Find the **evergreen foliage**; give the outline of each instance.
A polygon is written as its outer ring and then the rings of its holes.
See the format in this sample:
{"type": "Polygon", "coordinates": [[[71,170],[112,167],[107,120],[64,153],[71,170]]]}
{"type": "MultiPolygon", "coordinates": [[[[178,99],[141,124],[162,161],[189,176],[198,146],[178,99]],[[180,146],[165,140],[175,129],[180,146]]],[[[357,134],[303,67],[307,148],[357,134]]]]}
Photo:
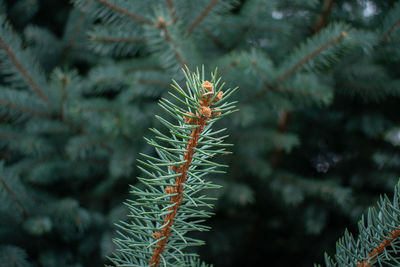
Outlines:
{"type": "Polygon", "coordinates": [[[208,174],[221,172],[217,167],[228,167],[209,160],[219,154],[230,154],[225,148],[231,145],[222,143],[227,136],[219,136],[225,129],[213,131],[211,127],[215,121],[234,112],[235,102],[226,102],[226,100],[236,89],[228,89],[223,93],[224,84],[214,73],[210,82],[204,80],[204,69],[201,73],[193,74],[186,70],[186,91],[174,81],[173,89],[177,92],[169,94],[179,103],[175,104],[164,98],[160,101],[160,106],[175,120],[171,122],[159,116],[155,116],[168,130],[169,134],[160,132],[156,127],[151,129],[157,139],[146,139],[147,143],[155,148],[158,157],[142,154],[143,159],[137,160],[140,164],[139,168],[147,177],[137,177],[142,184],[132,188],[132,192],[138,199],[128,202],[130,222],[119,225],[123,232],[121,237],[115,240],[121,255],[116,255],[112,261],[118,266],[198,266],[194,258],[196,254],[184,252],[186,247],[202,245],[203,241],[187,236],[190,231],[204,231],[209,230],[208,226],[203,225],[204,219],[213,215],[205,208],[211,208],[210,197],[206,195],[207,191],[220,187],[202,178],[208,174]]]}
{"type": "Polygon", "coordinates": [[[396,184],[393,200],[391,202],[386,195],[380,198],[377,208],[369,208],[366,219],[363,216],[358,225],[359,230],[359,234],[356,239],[347,231],[337,244],[337,248],[334,260],[325,255],[325,260],[326,266],[351,266],[364,267],[376,265],[383,266],[398,266],[400,263],[397,253],[399,246],[398,238],[400,234],[399,225],[400,225],[399,216],[399,204],[400,191],[399,193],[400,184],[396,184]]]}
{"type": "MultiPolygon", "coordinates": [[[[232,154],[216,159],[228,167],[226,174],[209,171],[204,176],[206,187],[214,183],[223,186],[217,190],[205,190],[208,197],[215,198],[215,214],[200,227],[212,227],[212,234],[191,232],[183,235],[184,240],[204,240],[208,245],[171,252],[177,258],[165,260],[188,262],[193,266],[206,266],[191,254],[200,254],[202,260],[218,266],[251,266],[268,261],[269,266],[307,266],[324,261],[323,250],[334,255],[334,244],[347,226],[352,233],[363,211],[382,194],[389,194],[397,184],[400,170],[398,101],[400,84],[399,75],[400,1],[359,0],[267,0],[153,0],[86,0],[61,1],[43,0],[0,0],[0,161],[0,262],[10,262],[10,266],[99,266],[113,262],[134,261],[133,257],[122,258],[111,239],[116,237],[123,252],[129,241],[129,233],[151,244],[152,234],[131,232],[133,219],[127,215],[139,210],[134,199],[125,206],[121,203],[128,198],[128,183],[136,193],[145,192],[145,185],[156,170],[135,168],[135,162],[149,160],[158,164],[157,150],[149,147],[143,137],[149,136],[148,128],[167,141],[161,147],[181,149],[182,141],[169,136],[161,127],[184,124],[184,116],[170,109],[173,100],[179,109],[195,104],[190,101],[182,103],[169,94],[171,77],[182,86],[187,78],[180,70],[186,66],[191,69],[204,65],[205,73],[209,73],[217,67],[228,88],[241,87],[232,97],[232,101],[240,100],[240,110],[228,119],[218,121],[218,128],[227,128],[227,142],[234,144],[232,154]],[[156,103],[161,100],[171,119],[154,120],[160,109],[156,103]],[[121,220],[128,232],[116,236],[114,223],[121,220]]],[[[355,254],[354,264],[367,259],[369,254],[395,231],[388,218],[378,219],[387,211],[396,212],[391,203],[384,199],[376,212],[371,210],[367,225],[361,229],[360,249],[344,252],[353,242],[347,233],[340,243],[336,256],[325,260],[328,267],[355,254]]],[[[389,247],[370,261],[376,264],[397,264],[389,247]]],[[[202,164],[210,162],[202,161],[210,152],[197,154],[202,164]]],[[[196,209],[195,214],[209,215],[209,210],[196,209]]],[[[163,141],[156,138],[149,143],[157,146],[163,141]]],[[[171,173],[167,165],[157,171],[171,173]]],[[[146,205],[151,209],[163,209],[159,206],[146,205]]],[[[149,187],[163,195],[161,188],[149,187]]],[[[177,233],[172,240],[181,240],[177,233]]],[[[163,160],[174,155],[164,154],[163,160]]]]}

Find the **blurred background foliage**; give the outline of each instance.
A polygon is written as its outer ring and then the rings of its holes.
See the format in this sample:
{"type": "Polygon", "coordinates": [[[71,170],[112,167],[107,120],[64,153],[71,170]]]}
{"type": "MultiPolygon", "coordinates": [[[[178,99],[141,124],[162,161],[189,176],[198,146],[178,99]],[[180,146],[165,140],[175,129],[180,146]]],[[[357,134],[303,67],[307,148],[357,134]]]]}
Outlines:
{"type": "Polygon", "coordinates": [[[72,1],[34,0],[0,1],[0,157],[0,262],[6,266],[102,266],[113,250],[114,222],[125,219],[127,211],[122,203],[129,195],[129,184],[135,184],[139,170],[134,166],[139,152],[153,153],[142,138],[150,135],[149,127],[158,126],[153,114],[163,113],[156,103],[162,97],[167,97],[171,79],[184,80],[180,68],[186,64],[191,69],[203,65],[209,73],[217,67],[229,87],[241,87],[235,97],[241,110],[218,126],[228,128],[234,154],[217,160],[231,166],[226,174],[210,174],[209,178],[224,188],[208,193],[218,197],[215,216],[208,220],[213,232],[197,234],[208,243],[197,251],[204,260],[217,266],[310,266],[315,262],[323,263],[323,251],[333,254],[336,242],[346,227],[356,232],[356,223],[362,213],[382,193],[392,194],[399,177],[400,163],[400,120],[398,115],[400,90],[400,5],[398,1],[350,0],[218,0],[159,0],[155,1],[123,0],[78,0],[72,1]]]}

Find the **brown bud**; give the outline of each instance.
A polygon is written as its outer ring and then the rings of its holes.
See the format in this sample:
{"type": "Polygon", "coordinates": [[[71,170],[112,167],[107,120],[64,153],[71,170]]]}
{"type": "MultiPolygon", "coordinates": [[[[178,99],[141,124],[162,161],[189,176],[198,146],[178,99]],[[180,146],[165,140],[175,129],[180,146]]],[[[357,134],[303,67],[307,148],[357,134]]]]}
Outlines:
{"type": "Polygon", "coordinates": [[[212,103],[215,103],[221,100],[222,98],[223,93],[221,90],[214,99],[212,103]]]}
{"type": "Polygon", "coordinates": [[[203,116],[208,118],[211,117],[211,109],[207,106],[204,106],[200,107],[200,112],[203,116]]]}
{"type": "Polygon", "coordinates": [[[170,186],[165,188],[165,192],[168,194],[172,194],[176,193],[177,190],[176,187],[172,187],[170,186]]]}
{"type": "Polygon", "coordinates": [[[179,169],[179,167],[177,166],[172,166],[174,165],[170,166],[170,169],[174,171],[176,173],[178,173],[179,169]]]}
{"type": "Polygon", "coordinates": [[[158,16],[157,23],[153,25],[158,28],[163,28],[170,25],[172,23],[168,21],[167,23],[163,17],[159,17],[158,16]]]}
{"type": "Polygon", "coordinates": [[[213,87],[212,83],[208,82],[210,81],[205,81],[202,85],[202,87],[208,91],[208,92],[212,92],[213,91],[213,87]]]}
{"type": "Polygon", "coordinates": [[[208,106],[209,104],[208,105],[208,100],[206,99],[204,100],[200,100],[199,103],[201,106],[208,106]]]}
{"type": "MultiPolygon", "coordinates": [[[[197,119],[188,116],[184,116],[184,122],[192,125],[196,125],[197,124],[197,120],[199,119],[195,118],[197,119]]],[[[195,116],[198,117],[198,116],[192,113],[187,112],[186,114],[191,116],[195,116]]]]}
{"type": "Polygon", "coordinates": [[[212,111],[213,111],[211,115],[211,117],[215,117],[221,115],[221,112],[217,110],[221,110],[218,108],[213,108],[212,111]]]}
{"type": "Polygon", "coordinates": [[[160,232],[154,232],[152,235],[154,239],[160,239],[162,237],[162,233],[160,232]]]}

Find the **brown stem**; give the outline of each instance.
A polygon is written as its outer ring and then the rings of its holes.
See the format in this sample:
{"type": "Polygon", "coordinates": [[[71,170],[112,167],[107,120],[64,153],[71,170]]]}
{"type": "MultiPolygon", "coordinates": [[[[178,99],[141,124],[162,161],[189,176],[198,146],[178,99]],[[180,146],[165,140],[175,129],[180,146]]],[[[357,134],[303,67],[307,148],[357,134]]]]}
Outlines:
{"type": "Polygon", "coordinates": [[[334,0],[325,0],[324,3],[322,13],[319,15],[313,28],[313,32],[314,34],[318,33],[321,29],[325,27],[328,21],[328,18],[332,10],[334,0]]]}
{"type": "Polygon", "coordinates": [[[171,17],[175,23],[177,21],[177,17],[175,12],[172,0],[165,0],[167,1],[167,5],[171,15],[171,17]]]}
{"type": "Polygon", "coordinates": [[[379,244],[378,245],[375,249],[373,249],[367,257],[368,259],[365,260],[357,263],[357,267],[370,267],[372,266],[370,262],[376,259],[380,253],[381,254],[388,246],[390,246],[392,242],[400,236],[400,230],[394,230],[391,235],[390,235],[379,244]]]}
{"type": "Polygon", "coordinates": [[[235,58],[230,64],[223,68],[220,74],[220,76],[222,76],[233,68],[239,64],[239,59],[237,58],[235,58]]]}
{"type": "Polygon", "coordinates": [[[212,116],[210,106],[214,103],[215,99],[220,100],[222,96],[222,91],[218,93],[218,95],[214,97],[213,93],[209,94],[213,89],[212,85],[207,81],[202,84],[203,89],[208,90],[207,97],[205,93],[199,99],[200,109],[199,107],[200,114],[189,114],[198,118],[193,118],[185,117],[185,122],[196,126],[190,134],[191,139],[189,139],[186,147],[186,151],[183,157],[185,163],[180,166],[169,166],[174,172],[181,174],[176,178],[174,187],[167,187],[165,190],[167,194],[171,194],[171,205],[166,216],[165,217],[162,231],[153,233],[153,237],[160,240],[156,244],[149,265],[153,267],[158,267],[161,259],[161,255],[165,249],[169,236],[172,231],[171,227],[173,224],[179,207],[183,201],[183,192],[187,177],[187,173],[191,165],[194,154],[200,138],[200,135],[203,131],[208,121],[212,116]]]}
{"type": "MultiPolygon", "coordinates": [[[[289,125],[289,122],[290,114],[287,110],[283,109],[280,113],[279,115],[278,124],[278,131],[282,134],[286,132],[289,125]]],[[[271,158],[271,162],[274,169],[276,169],[278,166],[283,153],[283,150],[279,148],[275,148],[271,158]]]]}
{"type": "Polygon", "coordinates": [[[112,37],[96,36],[92,36],[89,38],[93,41],[96,41],[110,43],[116,42],[127,43],[142,43],[146,42],[146,39],[142,38],[132,38],[116,37],[112,37]]]}
{"type": "MultiPolygon", "coordinates": [[[[337,42],[343,39],[347,34],[346,32],[342,32],[342,34],[338,36],[333,39],[312,52],[297,63],[291,68],[283,74],[277,79],[277,83],[280,83],[308,61],[318,54],[337,42]]],[[[287,110],[283,110],[279,116],[278,129],[280,133],[285,133],[289,125],[290,114],[287,110]]],[[[283,153],[282,149],[276,148],[272,155],[271,161],[273,168],[277,168],[280,162],[283,153]]],[[[259,92],[263,95],[266,91],[266,90],[259,92]]],[[[260,94],[257,95],[260,96],[260,94]]]]}
{"type": "Polygon", "coordinates": [[[37,111],[24,107],[25,106],[20,106],[8,101],[0,99],[0,105],[2,105],[7,106],[16,110],[22,111],[22,112],[31,114],[37,116],[45,118],[51,118],[51,116],[45,113],[39,112],[41,111],[37,111]]]}
{"type": "Polygon", "coordinates": [[[205,17],[216,4],[217,4],[218,0],[212,0],[209,4],[203,11],[195,20],[188,28],[187,31],[189,33],[191,33],[194,29],[205,17]]]}
{"type": "Polygon", "coordinates": [[[0,178],[0,182],[3,186],[6,191],[9,195],[11,199],[15,202],[17,207],[22,214],[24,218],[28,217],[28,214],[22,204],[17,198],[13,191],[9,188],[7,184],[3,178],[0,178]]]}
{"type": "Polygon", "coordinates": [[[96,0],[100,3],[110,8],[119,13],[129,17],[139,22],[140,23],[148,25],[153,25],[151,22],[144,18],[140,16],[130,12],[124,9],[109,2],[105,0],[96,0]]]}
{"type": "Polygon", "coordinates": [[[61,121],[64,121],[64,117],[65,103],[67,96],[67,84],[69,83],[69,79],[65,76],[63,74],[62,81],[62,95],[60,109],[60,115],[61,121]]]}
{"type": "Polygon", "coordinates": [[[159,18],[159,23],[158,21],[157,27],[158,27],[163,31],[165,40],[170,43],[171,46],[174,52],[175,56],[183,69],[186,65],[182,57],[181,53],[180,53],[176,44],[171,38],[167,28],[167,22],[166,24],[163,18],[159,18]]]}
{"type": "Polygon", "coordinates": [[[251,97],[244,102],[244,104],[248,104],[254,101],[255,100],[257,100],[262,96],[269,90],[274,90],[278,91],[279,89],[277,85],[269,82],[267,80],[263,74],[257,63],[257,62],[254,58],[253,60],[252,58],[251,63],[263,82],[265,89],[256,94],[255,96],[251,97]]]}
{"type": "Polygon", "coordinates": [[[223,49],[229,49],[227,45],[225,45],[225,43],[221,41],[221,40],[205,27],[202,27],[202,29],[209,39],[213,41],[217,46],[223,49]]]}
{"type": "Polygon", "coordinates": [[[191,164],[192,160],[200,135],[207,123],[207,118],[200,118],[198,122],[198,127],[193,130],[190,136],[193,139],[190,139],[186,148],[186,152],[184,155],[184,159],[186,162],[179,169],[180,176],[176,178],[175,186],[177,195],[171,197],[171,204],[176,204],[169,208],[170,213],[167,214],[164,220],[164,228],[159,237],[166,237],[157,243],[157,247],[154,248],[153,255],[150,261],[150,266],[157,267],[159,266],[161,255],[165,248],[170,234],[172,230],[171,227],[173,224],[179,207],[182,203],[184,186],[182,185],[186,182],[187,176],[187,172],[191,164]]]}
{"type": "Polygon", "coordinates": [[[278,77],[277,81],[278,83],[283,81],[284,80],[302,66],[314,57],[331,46],[340,41],[346,36],[347,36],[347,32],[343,31],[340,35],[334,38],[328,42],[321,46],[305,57],[303,58],[294,65],[284,73],[280,76],[278,77]]]}
{"type": "Polygon", "coordinates": [[[73,48],[74,44],[75,41],[78,35],[81,30],[84,23],[86,17],[86,13],[84,12],[80,12],[80,15],[78,20],[75,26],[71,37],[67,44],[63,49],[62,53],[61,54],[60,61],[63,62],[65,61],[68,55],[69,51],[73,48]]]}
{"type": "Polygon", "coordinates": [[[275,82],[272,84],[273,83],[268,83],[268,84],[265,89],[264,89],[259,92],[253,97],[252,97],[245,102],[245,103],[249,103],[253,101],[254,100],[258,99],[264,95],[271,89],[276,89],[278,88],[278,84],[283,81],[287,78],[303,65],[308,62],[308,61],[314,57],[334,44],[338,42],[344,38],[347,34],[346,32],[342,32],[341,35],[338,36],[321,46],[305,57],[303,58],[285,72],[277,78],[275,82]]]}
{"type": "MultiPolygon", "coordinates": [[[[32,115],[48,119],[52,119],[52,117],[51,115],[27,108],[26,107],[17,105],[11,102],[0,99],[0,105],[7,106],[13,109],[18,110],[22,112],[31,114],[32,115]]],[[[62,122],[69,127],[77,132],[81,132],[81,130],[76,128],[72,123],[62,118],[64,117],[63,113],[61,113],[60,117],[62,122]]]]}
{"type": "Polygon", "coordinates": [[[387,40],[391,34],[395,31],[398,26],[400,26],[400,20],[399,20],[394,24],[393,24],[391,28],[385,33],[382,39],[383,42],[387,41],[387,40]]]}
{"type": "Polygon", "coordinates": [[[271,82],[268,81],[262,72],[262,71],[259,67],[257,63],[256,59],[252,59],[251,62],[251,63],[254,67],[266,87],[266,88],[275,89],[276,89],[276,85],[275,87],[271,82]]]}
{"type": "Polygon", "coordinates": [[[15,66],[18,70],[24,77],[27,81],[28,83],[40,97],[44,102],[48,104],[48,99],[38,85],[28,73],[26,69],[23,66],[17,59],[14,54],[12,48],[9,47],[0,36],[0,45],[5,51],[8,55],[10,59],[15,66]]]}

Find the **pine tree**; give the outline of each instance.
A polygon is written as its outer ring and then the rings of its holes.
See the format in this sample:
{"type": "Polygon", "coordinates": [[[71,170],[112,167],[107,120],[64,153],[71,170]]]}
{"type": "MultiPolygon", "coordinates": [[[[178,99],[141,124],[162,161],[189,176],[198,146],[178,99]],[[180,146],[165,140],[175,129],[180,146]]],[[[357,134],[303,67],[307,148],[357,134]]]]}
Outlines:
{"type": "MultiPolygon", "coordinates": [[[[398,1],[298,0],[271,1],[261,0],[212,0],[202,1],[156,0],[152,2],[135,0],[75,0],[69,7],[65,1],[30,0],[0,1],[0,119],[1,150],[0,205],[0,258],[13,259],[18,265],[68,266],[75,265],[100,266],[115,248],[111,240],[115,235],[114,222],[127,220],[128,209],[120,204],[128,197],[128,183],[141,190],[138,177],[143,177],[142,170],[134,168],[137,156],[141,153],[156,157],[141,137],[149,135],[148,128],[162,129],[152,114],[158,114],[158,99],[174,99],[168,94],[171,78],[184,85],[185,75],[179,70],[186,65],[191,69],[204,64],[205,74],[217,68],[229,88],[240,87],[231,100],[240,100],[240,110],[229,119],[219,121],[218,127],[227,128],[227,142],[234,144],[232,154],[217,160],[228,167],[226,174],[209,174],[206,178],[223,187],[208,194],[217,198],[215,215],[206,222],[213,230],[211,234],[194,233],[189,237],[207,241],[207,245],[187,251],[200,254],[203,261],[220,266],[248,266],[267,261],[270,266],[306,266],[323,261],[323,251],[333,254],[335,241],[347,226],[352,233],[363,211],[383,193],[389,194],[398,181],[400,166],[398,147],[399,120],[397,115],[399,84],[399,28],[400,6],[398,1]]],[[[379,245],[393,233],[391,228],[373,244],[379,245]]],[[[365,258],[374,246],[370,246],[361,257],[365,258]]]]}

